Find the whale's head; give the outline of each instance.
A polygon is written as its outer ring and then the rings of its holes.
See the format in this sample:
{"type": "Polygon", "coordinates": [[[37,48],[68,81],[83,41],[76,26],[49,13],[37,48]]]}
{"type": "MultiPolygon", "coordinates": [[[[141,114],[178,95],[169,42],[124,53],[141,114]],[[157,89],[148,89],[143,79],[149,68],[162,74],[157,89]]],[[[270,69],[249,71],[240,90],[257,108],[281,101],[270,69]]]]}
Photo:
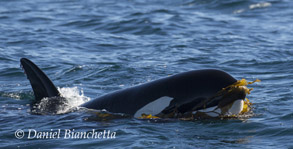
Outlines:
{"type": "Polygon", "coordinates": [[[191,120],[195,118],[198,119],[221,118],[225,118],[238,117],[249,113],[251,108],[251,103],[246,97],[247,93],[248,95],[252,89],[250,89],[246,86],[255,82],[259,82],[261,80],[256,80],[252,82],[248,82],[244,79],[237,81],[234,83],[223,88],[218,91],[213,95],[209,97],[198,97],[185,103],[181,104],[173,104],[176,106],[171,106],[167,108],[157,115],[159,117],[175,117],[186,120],[191,120]]]}
{"type": "Polygon", "coordinates": [[[239,115],[244,114],[250,111],[251,107],[250,108],[251,103],[250,102],[246,97],[247,93],[248,95],[252,89],[250,89],[246,86],[255,82],[259,82],[261,80],[256,80],[252,82],[248,82],[244,79],[242,79],[233,84],[228,86],[217,92],[217,94],[206,100],[204,100],[199,104],[193,108],[192,112],[193,116],[202,118],[217,117],[235,117],[239,115]],[[217,105],[212,107],[207,106],[214,102],[217,102],[217,105]]]}

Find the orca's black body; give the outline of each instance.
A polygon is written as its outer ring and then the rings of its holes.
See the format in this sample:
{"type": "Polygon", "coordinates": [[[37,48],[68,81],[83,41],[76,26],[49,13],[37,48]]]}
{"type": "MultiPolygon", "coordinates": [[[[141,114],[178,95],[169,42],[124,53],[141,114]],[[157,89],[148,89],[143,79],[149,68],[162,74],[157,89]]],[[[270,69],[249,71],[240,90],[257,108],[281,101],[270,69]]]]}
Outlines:
{"type": "MultiPolygon", "coordinates": [[[[117,91],[92,100],[81,105],[83,107],[100,110],[105,109],[110,112],[115,113],[122,113],[132,115],[134,115],[138,110],[162,97],[169,97],[172,99],[169,104],[159,113],[167,114],[175,111],[179,113],[183,113],[215,106],[221,103],[228,104],[240,98],[244,99],[245,97],[242,92],[237,97],[229,98],[213,98],[220,90],[238,81],[225,72],[213,69],[207,69],[205,70],[198,70],[186,72],[164,78],[140,85],[117,91]]],[[[21,63],[33,88],[36,100],[46,97],[53,97],[60,96],[60,94],[54,85],[49,79],[36,65],[26,58],[22,58],[21,63]]]]}
{"type": "MultiPolygon", "coordinates": [[[[213,96],[214,95],[223,88],[236,82],[234,78],[222,71],[210,69],[205,70],[191,71],[164,78],[144,84],[121,90],[111,93],[90,101],[82,105],[83,106],[92,109],[105,109],[108,111],[116,113],[125,113],[133,115],[141,108],[149,103],[158,99],[161,97],[167,96],[173,98],[170,104],[170,108],[173,106],[177,106],[180,113],[186,112],[192,109],[194,105],[213,96]],[[186,106],[191,103],[191,107],[186,106]]],[[[208,106],[215,106],[219,103],[215,102],[208,106]]]]}

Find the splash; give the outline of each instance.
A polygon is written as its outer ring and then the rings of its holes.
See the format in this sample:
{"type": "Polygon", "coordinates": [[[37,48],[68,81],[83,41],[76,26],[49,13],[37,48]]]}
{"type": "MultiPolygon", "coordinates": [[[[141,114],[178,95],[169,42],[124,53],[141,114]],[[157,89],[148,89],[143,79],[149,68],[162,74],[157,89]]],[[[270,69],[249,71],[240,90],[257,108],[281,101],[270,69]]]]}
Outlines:
{"type": "Polygon", "coordinates": [[[61,97],[62,97],[66,98],[69,106],[72,107],[76,107],[90,100],[90,98],[84,95],[83,89],[79,90],[77,87],[73,87],[71,88],[67,87],[59,88],[59,87],[57,88],[61,95],[61,97]]]}
{"type": "Polygon", "coordinates": [[[33,105],[31,112],[35,114],[47,115],[62,114],[68,113],[79,109],[78,106],[90,100],[90,98],[85,96],[84,95],[83,90],[79,90],[77,87],[67,88],[69,87],[59,88],[58,86],[58,91],[60,92],[61,96],[62,97],[56,97],[44,98],[39,102],[33,105]]]}

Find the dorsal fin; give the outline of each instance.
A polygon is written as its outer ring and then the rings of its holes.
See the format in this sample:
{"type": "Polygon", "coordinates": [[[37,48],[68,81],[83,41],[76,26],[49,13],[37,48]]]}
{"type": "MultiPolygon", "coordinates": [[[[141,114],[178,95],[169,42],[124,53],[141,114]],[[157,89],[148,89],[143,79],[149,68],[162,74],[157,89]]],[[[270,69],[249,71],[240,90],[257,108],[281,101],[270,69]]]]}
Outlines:
{"type": "Polygon", "coordinates": [[[60,96],[60,93],[52,82],[40,68],[28,59],[24,58],[23,57],[20,61],[23,68],[31,84],[33,91],[34,91],[35,99],[38,101],[46,97],[53,97],[60,96]]]}

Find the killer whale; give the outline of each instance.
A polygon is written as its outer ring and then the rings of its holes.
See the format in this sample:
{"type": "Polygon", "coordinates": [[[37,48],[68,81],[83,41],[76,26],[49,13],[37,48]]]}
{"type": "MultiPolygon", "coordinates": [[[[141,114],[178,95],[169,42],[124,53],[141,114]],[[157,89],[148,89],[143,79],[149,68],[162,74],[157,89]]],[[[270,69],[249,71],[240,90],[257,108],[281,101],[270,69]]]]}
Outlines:
{"type": "MultiPolygon", "coordinates": [[[[113,92],[102,96],[85,103],[79,106],[91,109],[102,110],[104,109],[112,113],[121,113],[137,117],[139,117],[144,114],[149,114],[161,117],[180,117],[193,115],[195,111],[199,113],[205,112],[210,116],[217,114],[216,116],[222,115],[230,111],[231,108],[236,110],[232,111],[232,114],[236,114],[240,113],[243,107],[243,101],[246,96],[246,87],[241,87],[231,90],[222,90],[237,82],[237,80],[227,73],[223,71],[214,69],[205,69],[203,70],[194,70],[159,79],[154,81],[113,92]]],[[[37,102],[47,97],[51,102],[50,107],[53,111],[57,109],[53,105],[61,104],[64,100],[52,82],[40,68],[27,58],[21,58],[20,62],[30,82],[37,102]]]]}

